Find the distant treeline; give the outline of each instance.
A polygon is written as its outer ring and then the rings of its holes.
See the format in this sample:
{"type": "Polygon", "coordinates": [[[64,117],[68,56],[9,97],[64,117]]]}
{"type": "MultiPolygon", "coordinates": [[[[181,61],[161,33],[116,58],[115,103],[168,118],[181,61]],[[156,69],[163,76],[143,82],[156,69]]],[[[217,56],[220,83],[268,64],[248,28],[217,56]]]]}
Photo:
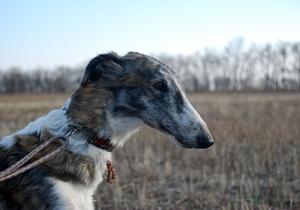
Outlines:
{"type": "MultiPolygon", "coordinates": [[[[289,42],[282,42],[273,44],[257,45],[248,45],[244,43],[243,39],[239,38],[233,40],[222,50],[206,49],[200,52],[186,56],[181,55],[173,56],[164,54],[155,56],[169,65],[177,72],[177,76],[185,89],[189,91],[210,91],[217,90],[223,91],[246,90],[300,90],[300,42],[291,43],[289,42]]],[[[0,93],[33,92],[33,93],[54,92],[68,92],[72,91],[78,86],[84,70],[84,66],[73,68],[65,66],[61,66],[50,70],[39,68],[25,71],[17,67],[13,67],[4,71],[0,71],[0,93]]]]}

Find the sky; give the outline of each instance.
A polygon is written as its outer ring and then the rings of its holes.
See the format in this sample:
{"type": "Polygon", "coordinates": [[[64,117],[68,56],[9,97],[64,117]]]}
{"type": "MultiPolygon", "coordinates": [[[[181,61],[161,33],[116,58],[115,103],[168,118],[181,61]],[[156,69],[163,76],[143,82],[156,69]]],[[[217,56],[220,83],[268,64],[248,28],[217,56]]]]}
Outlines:
{"type": "Polygon", "coordinates": [[[231,40],[236,37],[243,37],[247,42],[259,44],[283,41],[300,41],[300,0],[261,0],[237,1],[229,0],[225,1],[205,0],[93,0],[86,1],[82,0],[0,0],[0,69],[6,69],[12,66],[18,66],[26,69],[41,67],[51,68],[60,65],[66,65],[75,66],[87,61],[97,54],[114,51],[122,55],[129,51],[136,51],[147,54],[158,54],[162,53],[175,54],[190,54],[205,48],[211,48],[222,49],[231,40]]]}

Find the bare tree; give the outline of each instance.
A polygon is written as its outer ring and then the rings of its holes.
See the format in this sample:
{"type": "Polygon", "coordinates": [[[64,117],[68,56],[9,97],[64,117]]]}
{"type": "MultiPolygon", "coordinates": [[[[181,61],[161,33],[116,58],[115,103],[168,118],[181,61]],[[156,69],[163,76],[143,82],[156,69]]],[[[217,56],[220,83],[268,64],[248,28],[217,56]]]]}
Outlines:
{"type": "MultiPolygon", "coordinates": [[[[248,48],[242,38],[235,38],[222,50],[207,49],[187,56],[162,54],[154,57],[158,58],[169,65],[175,72],[179,81],[187,91],[209,91],[213,90],[222,91],[259,89],[270,90],[300,90],[300,42],[291,43],[283,42],[272,44],[267,44],[262,46],[252,45],[248,48]]],[[[29,71],[25,71],[17,67],[12,67],[5,70],[0,70],[0,93],[31,92],[35,93],[52,92],[69,92],[77,88],[84,69],[82,66],[73,67],[63,66],[59,66],[53,69],[37,68],[29,71]]]]}

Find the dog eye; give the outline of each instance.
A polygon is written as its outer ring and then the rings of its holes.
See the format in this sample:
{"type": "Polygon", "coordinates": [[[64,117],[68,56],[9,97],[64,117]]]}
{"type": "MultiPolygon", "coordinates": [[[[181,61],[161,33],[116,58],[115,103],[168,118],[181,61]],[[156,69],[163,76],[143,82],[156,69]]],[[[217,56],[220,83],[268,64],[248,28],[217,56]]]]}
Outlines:
{"type": "Polygon", "coordinates": [[[161,91],[167,91],[168,89],[168,87],[165,81],[158,81],[160,82],[156,82],[152,85],[154,89],[161,91]]]}

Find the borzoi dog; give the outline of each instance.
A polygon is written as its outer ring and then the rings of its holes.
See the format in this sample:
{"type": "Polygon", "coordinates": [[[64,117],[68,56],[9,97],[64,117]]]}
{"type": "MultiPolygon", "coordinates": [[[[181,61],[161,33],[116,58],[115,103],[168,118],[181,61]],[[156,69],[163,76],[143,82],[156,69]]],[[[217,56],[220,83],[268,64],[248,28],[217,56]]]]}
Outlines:
{"type": "MultiPolygon", "coordinates": [[[[209,148],[213,143],[213,139],[205,123],[189,102],[174,76],[174,72],[166,65],[152,57],[138,53],[130,52],[124,56],[120,56],[114,53],[102,54],[91,60],[87,66],[80,86],[67,102],[63,108],[50,111],[48,114],[30,123],[24,128],[9,136],[2,138],[0,142],[0,171],[2,171],[37,147],[43,142],[54,136],[65,136],[69,131],[74,131],[68,138],[67,147],[53,158],[38,166],[26,172],[0,183],[0,209],[16,210],[21,209],[29,210],[42,209],[74,209],[78,210],[87,209],[94,209],[93,200],[93,195],[98,185],[103,179],[103,175],[111,158],[111,152],[115,148],[120,146],[144,124],[173,136],[177,143],[184,148],[209,148]]],[[[64,138],[56,140],[31,161],[43,156],[60,145],[64,138]]]]}

